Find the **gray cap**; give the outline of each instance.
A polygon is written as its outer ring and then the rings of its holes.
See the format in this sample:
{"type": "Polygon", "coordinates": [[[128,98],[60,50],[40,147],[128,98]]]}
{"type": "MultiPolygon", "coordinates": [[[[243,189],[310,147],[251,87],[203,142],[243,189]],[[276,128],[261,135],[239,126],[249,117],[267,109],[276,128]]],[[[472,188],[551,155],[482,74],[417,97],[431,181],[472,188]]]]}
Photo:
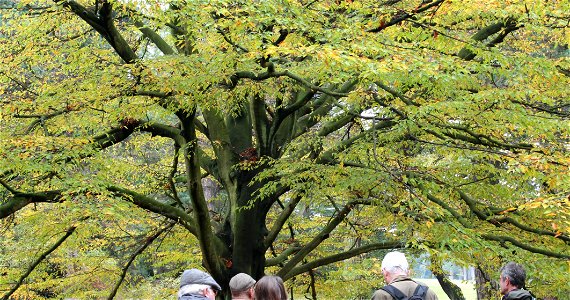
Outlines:
{"type": "Polygon", "coordinates": [[[209,274],[197,269],[189,269],[191,270],[186,270],[182,273],[180,287],[190,284],[198,284],[209,285],[213,288],[219,291],[222,290],[220,286],[209,274]]]}
{"type": "Polygon", "coordinates": [[[245,291],[254,286],[256,282],[251,276],[245,273],[238,273],[238,274],[232,277],[229,283],[229,286],[232,292],[238,292],[245,291]]]}

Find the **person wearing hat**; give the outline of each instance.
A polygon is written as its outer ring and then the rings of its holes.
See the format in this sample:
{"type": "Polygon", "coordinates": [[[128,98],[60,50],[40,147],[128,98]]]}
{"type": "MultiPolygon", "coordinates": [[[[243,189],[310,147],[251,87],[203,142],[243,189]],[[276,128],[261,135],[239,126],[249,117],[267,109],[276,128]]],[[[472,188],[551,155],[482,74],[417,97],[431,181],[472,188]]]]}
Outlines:
{"type": "Polygon", "coordinates": [[[231,291],[232,296],[232,300],[254,300],[254,288],[256,281],[249,275],[245,273],[238,273],[237,275],[233,276],[229,282],[229,286],[231,291]]]}
{"type": "Polygon", "coordinates": [[[200,299],[215,300],[217,294],[221,289],[220,285],[207,273],[204,272],[197,269],[192,269],[188,270],[185,270],[182,275],[181,278],[180,288],[178,292],[178,300],[194,300],[200,299]]]}
{"type": "Polygon", "coordinates": [[[436,294],[424,284],[413,280],[409,276],[409,266],[406,258],[404,254],[398,251],[394,251],[386,254],[382,262],[381,269],[385,280],[388,285],[376,291],[372,296],[372,300],[381,300],[406,299],[416,295],[420,297],[417,299],[434,300],[438,299],[436,294]]]}

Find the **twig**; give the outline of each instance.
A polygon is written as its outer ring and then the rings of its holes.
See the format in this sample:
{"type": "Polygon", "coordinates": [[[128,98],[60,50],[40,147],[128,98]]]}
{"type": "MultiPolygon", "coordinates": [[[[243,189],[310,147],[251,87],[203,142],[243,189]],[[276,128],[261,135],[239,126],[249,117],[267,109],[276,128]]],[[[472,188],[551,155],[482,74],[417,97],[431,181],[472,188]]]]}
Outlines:
{"type": "Polygon", "coordinates": [[[113,299],[115,296],[126,275],[128,269],[136,258],[139,255],[159,237],[163,233],[173,227],[177,222],[170,222],[168,225],[158,231],[153,235],[147,238],[145,243],[138,248],[131,256],[129,260],[126,265],[122,268],[122,272],[120,277],[118,281],[116,282],[115,286],[108,297],[109,300],[113,299]]]}
{"type": "Polygon", "coordinates": [[[45,252],[40,255],[28,269],[20,278],[14,287],[7,293],[3,296],[2,300],[8,300],[13,293],[20,287],[23,282],[31,273],[45,258],[59,247],[67,238],[73,234],[77,227],[73,226],[68,228],[65,235],[58,240],[54,245],[45,252]]]}

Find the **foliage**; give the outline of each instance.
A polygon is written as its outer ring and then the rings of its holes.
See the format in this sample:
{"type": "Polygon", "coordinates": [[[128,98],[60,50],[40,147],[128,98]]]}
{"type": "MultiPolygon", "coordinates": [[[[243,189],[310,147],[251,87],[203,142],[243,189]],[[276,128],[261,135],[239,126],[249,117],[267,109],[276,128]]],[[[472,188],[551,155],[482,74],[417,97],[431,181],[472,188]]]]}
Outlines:
{"type": "MultiPolygon", "coordinates": [[[[265,272],[279,274],[292,286],[335,297],[329,287],[342,279],[380,284],[377,250],[407,248],[411,252],[430,252],[435,263],[445,261],[476,265],[493,275],[508,260],[523,262],[529,271],[529,287],[539,296],[568,294],[567,278],[570,235],[568,90],[570,71],[568,43],[569,1],[556,1],[350,1],[165,1],[1,0],[0,5],[0,148],[0,216],[3,226],[0,254],[0,289],[19,298],[64,297],[94,298],[119,297],[166,298],[174,293],[178,273],[185,268],[203,266],[224,286],[237,271],[260,277],[265,272]]],[[[356,297],[372,290],[368,289],[344,290],[356,297]]]]}

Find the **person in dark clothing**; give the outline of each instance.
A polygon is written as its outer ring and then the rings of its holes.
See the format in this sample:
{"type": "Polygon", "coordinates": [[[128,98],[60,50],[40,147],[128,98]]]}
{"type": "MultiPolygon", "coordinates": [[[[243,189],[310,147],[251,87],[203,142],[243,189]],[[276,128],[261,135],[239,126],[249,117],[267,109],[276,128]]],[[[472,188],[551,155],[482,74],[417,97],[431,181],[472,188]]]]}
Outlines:
{"type": "Polygon", "coordinates": [[[197,269],[190,269],[183,272],[181,279],[180,288],[178,292],[178,300],[215,300],[218,291],[222,291],[220,285],[208,274],[197,269]]]}
{"type": "Polygon", "coordinates": [[[505,300],[531,300],[535,299],[530,293],[530,292],[524,289],[526,277],[526,273],[524,269],[521,265],[514,262],[510,262],[501,268],[499,286],[500,284],[500,291],[503,296],[502,299],[505,300]]]}

